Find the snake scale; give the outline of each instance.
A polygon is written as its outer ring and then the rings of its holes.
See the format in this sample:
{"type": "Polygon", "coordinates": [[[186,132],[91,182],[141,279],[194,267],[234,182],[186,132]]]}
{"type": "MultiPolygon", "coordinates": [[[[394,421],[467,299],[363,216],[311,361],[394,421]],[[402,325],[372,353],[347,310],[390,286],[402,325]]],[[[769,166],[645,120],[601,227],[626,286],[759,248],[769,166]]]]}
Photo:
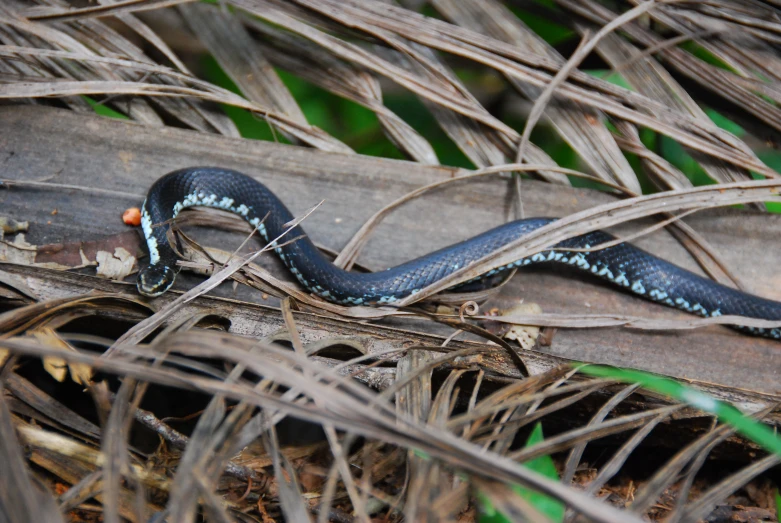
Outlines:
{"type": "MultiPolygon", "coordinates": [[[[486,273],[487,277],[503,270],[539,263],[560,264],[580,269],[649,300],[705,317],[736,315],[767,320],[781,320],[781,303],[749,294],[704,278],[627,243],[589,252],[589,248],[614,239],[611,235],[600,230],[560,242],[553,250],[541,252],[486,273]],[[585,252],[566,251],[578,248],[585,252]]],[[[386,270],[374,273],[349,272],[335,266],[315,246],[299,225],[293,228],[286,237],[299,239],[286,244],[272,245],[284,264],[305,288],[328,301],[348,305],[390,304],[414,293],[503,246],[551,222],[554,218],[530,218],[507,223],[466,240],[386,270]]],[[[140,294],[156,297],[169,289],[175,280],[177,255],[167,239],[170,222],[184,207],[205,206],[226,210],[245,218],[267,242],[280,236],[294,217],[281,201],[260,182],[237,171],[213,167],[191,167],[166,174],[151,187],[142,209],[142,226],[150,254],[150,264],[139,273],[138,284],[140,294]]],[[[759,328],[735,325],[740,331],[781,340],[781,328],[759,328]]]]}

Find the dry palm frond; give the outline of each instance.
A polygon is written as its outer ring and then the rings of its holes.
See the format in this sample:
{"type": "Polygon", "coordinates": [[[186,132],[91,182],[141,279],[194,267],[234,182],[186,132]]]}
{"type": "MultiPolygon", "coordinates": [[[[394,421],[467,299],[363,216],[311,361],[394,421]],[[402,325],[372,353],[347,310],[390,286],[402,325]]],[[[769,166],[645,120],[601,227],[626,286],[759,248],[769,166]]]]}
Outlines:
{"type": "MultiPolygon", "coordinates": [[[[548,515],[519,491],[543,493],[567,507],[566,519],[625,522],[660,516],[658,501],[673,488],[680,498],[665,514],[672,522],[705,519],[715,506],[779,462],[710,417],[632,385],[586,378],[561,360],[531,352],[518,353],[476,320],[574,328],[617,326],[658,330],[689,329],[734,320],[727,317],[682,322],[621,315],[542,314],[481,318],[465,307],[451,315],[404,308],[389,311],[324,304],[252,263],[259,254],[221,253],[184,241],[197,255],[187,266],[214,269],[213,277],[154,311],[114,286],[4,266],[0,278],[8,303],[0,317],[4,396],[0,402],[2,445],[0,504],[20,519],[55,521],[71,510],[101,510],[106,521],[146,521],[155,513],[170,520],[371,520],[475,520],[475,499],[484,499],[509,518],[545,521],[548,515]],[[284,299],[278,314],[246,304],[210,301],[202,295],[230,277],[284,299]],[[48,394],[25,365],[42,358],[61,379],[67,368],[89,392],[90,407],[48,394]],[[621,468],[657,443],[670,455],[657,461],[630,502],[611,498],[619,489],[621,468]],[[359,321],[414,318],[446,325],[451,336],[443,340],[391,328],[371,330],[359,321]],[[323,432],[322,444],[287,445],[284,424],[292,417],[317,424],[323,432]],[[708,459],[725,454],[741,464],[700,489],[696,483],[708,459]],[[522,465],[555,455],[562,480],[547,478],[522,465]],[[168,394],[195,401],[186,411],[143,403],[168,394]],[[545,439],[525,446],[522,442],[538,421],[545,421],[545,439]],[[582,490],[571,486],[589,466],[594,471],[582,490]],[[157,449],[143,448],[140,434],[153,434],[157,449]],[[105,328],[86,328],[88,318],[100,318],[105,328]],[[482,341],[453,341],[464,332],[482,341]],[[254,314],[266,319],[230,324],[254,314]],[[83,295],[86,284],[103,291],[83,295]]],[[[372,231],[390,212],[402,212],[404,204],[454,181],[461,187],[514,174],[512,202],[521,204],[522,174],[562,186],[587,178],[617,199],[564,218],[403,301],[403,307],[569,237],[645,217],[659,217],[657,228],[668,227],[715,279],[740,283],[700,234],[681,219],[695,210],[741,204],[764,210],[763,202],[779,201],[779,174],[759,159],[781,130],[781,65],[778,5],[732,0],[701,2],[558,0],[546,6],[511,0],[431,0],[426,17],[415,0],[223,0],[213,3],[178,0],[100,0],[98,4],[57,0],[11,0],[0,5],[0,98],[4,103],[52,105],[86,114],[98,106],[139,123],[138,130],[178,127],[237,138],[241,127],[223,111],[238,111],[266,123],[275,139],[356,159],[361,140],[317,127],[285,79],[288,74],[372,112],[396,153],[425,165],[446,163],[436,144],[388,100],[401,93],[417,103],[478,171],[452,170],[453,180],[424,184],[374,213],[335,260],[351,268],[372,231]],[[582,39],[574,53],[548,43],[514,13],[519,6],[564,25],[582,39]],[[684,171],[644,137],[645,131],[681,146],[716,185],[696,188],[684,171]],[[563,167],[538,142],[537,127],[565,143],[577,154],[578,169],[563,167]],[[739,137],[715,125],[701,105],[714,106],[746,129],[739,137]],[[597,57],[625,82],[620,86],[585,71],[584,63],[597,57]],[[231,82],[205,77],[197,58],[207,51],[231,82]],[[642,176],[662,192],[643,197],[642,176]],[[522,130],[510,121],[519,111],[526,121],[522,130]],[[639,177],[626,155],[635,157],[643,175],[639,177]]],[[[134,198],[129,191],[25,180],[15,186],[104,197],[134,198]]],[[[778,426],[777,397],[734,394],[758,417],[778,426]]],[[[190,214],[191,224],[212,223],[225,219],[190,214]]]]}

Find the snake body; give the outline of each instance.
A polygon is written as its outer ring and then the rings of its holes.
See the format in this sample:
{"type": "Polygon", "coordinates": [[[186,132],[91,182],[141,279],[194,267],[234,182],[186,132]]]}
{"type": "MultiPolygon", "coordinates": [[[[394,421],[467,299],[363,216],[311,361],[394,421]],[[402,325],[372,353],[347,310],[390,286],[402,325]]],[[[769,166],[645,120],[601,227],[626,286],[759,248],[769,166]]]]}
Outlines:
{"type": "MultiPolygon", "coordinates": [[[[742,292],[697,275],[627,243],[589,252],[588,248],[613,240],[613,236],[600,230],[562,241],[552,250],[541,252],[486,273],[483,277],[514,268],[539,263],[562,264],[588,272],[647,299],[705,317],[736,315],[768,320],[781,320],[781,303],[742,292]],[[583,252],[566,251],[574,248],[587,250],[583,252]]],[[[554,218],[530,218],[507,223],[469,239],[386,270],[374,273],[359,273],[346,271],[332,264],[315,246],[299,225],[289,231],[283,240],[272,245],[284,264],[306,289],[331,302],[348,305],[390,304],[414,293],[503,246],[551,222],[554,218]],[[298,238],[293,242],[283,243],[289,238],[298,238]]],[[[294,217],[281,201],[260,182],[237,171],[213,167],[193,167],[172,172],[159,179],[150,189],[142,210],[142,226],[150,254],[150,264],[139,273],[138,288],[143,295],[157,296],[169,289],[175,279],[177,255],[166,237],[171,221],[184,207],[205,206],[229,211],[246,219],[267,242],[277,239],[294,217]]],[[[781,328],[764,329],[737,325],[739,329],[756,335],[781,339],[781,328]]]]}

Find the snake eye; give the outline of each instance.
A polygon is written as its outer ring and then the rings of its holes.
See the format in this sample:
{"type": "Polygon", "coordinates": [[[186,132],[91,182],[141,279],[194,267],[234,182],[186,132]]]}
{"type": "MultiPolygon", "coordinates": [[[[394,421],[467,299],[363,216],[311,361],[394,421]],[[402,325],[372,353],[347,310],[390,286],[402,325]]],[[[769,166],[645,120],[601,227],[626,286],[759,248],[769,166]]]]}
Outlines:
{"type": "Polygon", "coordinates": [[[140,294],[150,297],[155,297],[159,296],[168,290],[174,282],[176,274],[174,270],[167,266],[163,265],[150,265],[140,271],[137,280],[137,287],[140,294]]]}

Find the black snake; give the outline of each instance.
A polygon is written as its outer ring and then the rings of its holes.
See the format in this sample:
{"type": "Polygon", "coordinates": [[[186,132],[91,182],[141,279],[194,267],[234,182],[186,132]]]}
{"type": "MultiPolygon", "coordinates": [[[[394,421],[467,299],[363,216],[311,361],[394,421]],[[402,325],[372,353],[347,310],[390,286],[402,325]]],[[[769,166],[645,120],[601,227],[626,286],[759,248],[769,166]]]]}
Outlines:
{"type": "MultiPolygon", "coordinates": [[[[557,263],[584,270],[647,299],[705,317],[736,315],[767,320],[781,320],[781,303],[755,296],[717,283],[663,260],[627,243],[589,252],[590,247],[615,239],[600,230],[560,242],[553,250],[541,252],[486,273],[485,278],[501,271],[534,263],[557,263]],[[566,251],[574,248],[587,250],[583,252],[566,251]]],[[[274,246],[277,253],[290,271],[306,289],[331,302],[348,305],[390,304],[414,293],[503,246],[551,222],[553,218],[530,218],[505,224],[469,239],[386,270],[374,273],[349,272],[335,266],[320,252],[298,225],[285,238],[299,238],[291,243],[274,246]]],[[[150,265],[139,273],[138,290],[147,297],[160,295],[172,286],[176,273],[176,254],[166,238],[170,222],[184,207],[205,206],[226,210],[242,216],[268,241],[279,237],[293,217],[283,203],[263,184],[237,171],[212,167],[193,167],[172,172],[159,179],[150,189],[142,210],[142,226],[150,253],[150,265]]],[[[781,339],[781,328],[759,328],[736,325],[738,329],[757,335],[781,339]]]]}

